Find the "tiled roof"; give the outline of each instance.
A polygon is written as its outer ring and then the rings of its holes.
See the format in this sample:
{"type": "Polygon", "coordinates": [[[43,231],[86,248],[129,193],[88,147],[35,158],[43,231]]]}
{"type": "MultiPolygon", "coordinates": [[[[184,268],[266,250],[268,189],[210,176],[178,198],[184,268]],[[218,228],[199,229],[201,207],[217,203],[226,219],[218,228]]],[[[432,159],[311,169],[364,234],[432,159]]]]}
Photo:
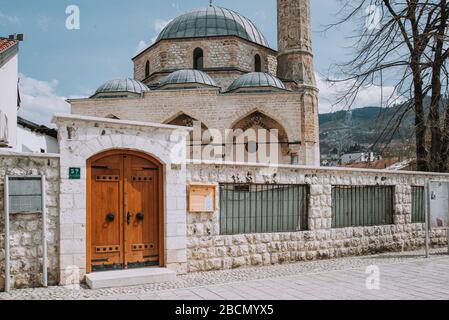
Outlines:
{"type": "Polygon", "coordinates": [[[363,162],[346,165],[345,167],[352,168],[373,169],[377,169],[382,170],[387,168],[399,162],[401,162],[400,158],[396,157],[391,157],[393,158],[387,158],[371,162],[363,162]]]}
{"type": "Polygon", "coordinates": [[[6,51],[8,49],[13,46],[18,42],[14,40],[12,40],[1,38],[0,38],[0,53],[2,53],[6,51]]]}

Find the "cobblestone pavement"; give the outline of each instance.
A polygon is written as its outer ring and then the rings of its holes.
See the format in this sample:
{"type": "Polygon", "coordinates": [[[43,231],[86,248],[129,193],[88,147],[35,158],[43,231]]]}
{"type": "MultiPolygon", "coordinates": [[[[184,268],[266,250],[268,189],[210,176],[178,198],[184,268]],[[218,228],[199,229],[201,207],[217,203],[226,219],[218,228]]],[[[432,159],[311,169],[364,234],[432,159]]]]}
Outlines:
{"type": "Polygon", "coordinates": [[[434,250],[431,259],[425,259],[422,252],[393,253],[364,257],[356,257],[333,260],[307,262],[265,267],[190,274],[178,277],[177,281],[166,283],[131,287],[96,290],[89,290],[83,287],[73,288],[56,287],[37,289],[16,290],[9,293],[0,293],[0,300],[9,299],[106,299],[110,300],[137,299],[151,300],[155,299],[184,300],[250,300],[345,299],[449,299],[449,256],[442,250],[434,250]],[[369,290],[366,286],[367,276],[367,266],[378,266],[380,274],[380,290],[369,290]]]}

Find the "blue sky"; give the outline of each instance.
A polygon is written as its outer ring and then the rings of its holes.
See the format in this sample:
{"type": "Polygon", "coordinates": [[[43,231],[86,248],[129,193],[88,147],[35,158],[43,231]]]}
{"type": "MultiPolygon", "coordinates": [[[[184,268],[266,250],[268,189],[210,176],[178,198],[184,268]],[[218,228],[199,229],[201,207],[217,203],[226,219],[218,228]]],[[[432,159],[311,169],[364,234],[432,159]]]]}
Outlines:
{"type": "MultiPolygon", "coordinates": [[[[108,79],[132,76],[132,58],[140,48],[151,43],[165,23],[187,10],[208,5],[208,0],[69,0],[41,0],[37,1],[23,0],[0,0],[0,36],[6,36],[12,33],[25,33],[25,40],[20,47],[20,67],[22,92],[27,116],[35,116],[37,109],[50,109],[42,111],[46,115],[39,115],[39,120],[47,122],[50,113],[64,108],[63,100],[67,97],[87,96],[108,79]],[[70,31],[65,28],[66,6],[75,4],[80,8],[81,20],[81,29],[70,31]],[[53,97],[57,99],[54,106],[43,106],[42,104],[50,104],[53,97]],[[39,95],[39,91],[46,97],[43,101],[39,95]]],[[[327,74],[329,68],[333,62],[343,61],[349,52],[347,48],[351,42],[344,37],[351,31],[349,26],[325,34],[321,32],[325,25],[335,21],[335,15],[339,8],[339,0],[312,0],[313,37],[316,69],[319,74],[327,74]]],[[[276,0],[214,0],[214,4],[236,10],[253,21],[265,35],[272,47],[276,48],[277,37],[276,20],[276,0]]],[[[329,103],[321,110],[328,111],[329,103]]],[[[328,89],[322,88],[324,96],[328,89]]]]}

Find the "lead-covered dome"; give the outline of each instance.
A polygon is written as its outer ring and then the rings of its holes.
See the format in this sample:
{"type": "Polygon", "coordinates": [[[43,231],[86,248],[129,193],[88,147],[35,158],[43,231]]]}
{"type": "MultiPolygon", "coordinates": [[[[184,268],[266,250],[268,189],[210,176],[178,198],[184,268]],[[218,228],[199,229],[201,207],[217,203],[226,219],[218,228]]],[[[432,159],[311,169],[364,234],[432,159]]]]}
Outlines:
{"type": "Polygon", "coordinates": [[[287,90],[283,82],[278,78],[270,74],[261,72],[253,72],[241,76],[234,81],[229,87],[227,91],[230,92],[245,90],[260,91],[273,90],[287,90]]]}
{"type": "Polygon", "coordinates": [[[163,39],[170,39],[215,36],[225,36],[234,35],[266,47],[269,47],[267,40],[254,24],[248,19],[234,11],[228,9],[215,6],[211,6],[206,8],[196,9],[186,13],[176,18],[167,25],[158,36],[156,42],[163,39]]]}
{"type": "Polygon", "coordinates": [[[127,97],[130,95],[140,95],[151,90],[144,84],[140,82],[133,79],[126,78],[124,79],[117,79],[108,81],[99,87],[95,93],[91,98],[106,98],[127,97]]]}
{"type": "Polygon", "coordinates": [[[185,69],[183,70],[175,71],[162,80],[159,89],[180,88],[195,88],[207,86],[208,87],[218,87],[215,81],[206,73],[202,71],[190,69],[185,69]]]}

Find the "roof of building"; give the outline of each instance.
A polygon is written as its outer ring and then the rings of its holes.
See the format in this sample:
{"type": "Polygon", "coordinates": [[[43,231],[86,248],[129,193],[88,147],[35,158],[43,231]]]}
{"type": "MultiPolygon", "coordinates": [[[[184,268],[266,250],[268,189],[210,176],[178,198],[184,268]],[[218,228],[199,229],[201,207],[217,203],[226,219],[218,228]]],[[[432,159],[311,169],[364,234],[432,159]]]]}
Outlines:
{"type": "Polygon", "coordinates": [[[209,7],[193,10],[182,15],[176,18],[167,25],[158,36],[156,42],[163,39],[168,39],[215,36],[226,36],[233,35],[250,41],[265,47],[270,47],[266,39],[253,22],[234,11],[224,8],[216,6],[209,6],[209,7]]]}
{"type": "Polygon", "coordinates": [[[183,70],[175,71],[169,75],[164,79],[161,82],[160,88],[170,85],[182,85],[197,84],[209,86],[217,87],[216,82],[206,73],[202,71],[190,69],[185,69],[183,70]]]}
{"type": "Polygon", "coordinates": [[[19,125],[32,131],[33,132],[41,133],[54,138],[57,138],[57,131],[56,129],[52,129],[48,127],[43,125],[39,125],[31,121],[30,121],[18,116],[17,121],[18,125],[19,125]]]}
{"type": "Polygon", "coordinates": [[[141,94],[150,90],[146,85],[140,82],[129,78],[124,79],[120,79],[112,80],[108,81],[99,87],[93,96],[99,98],[99,95],[103,94],[116,93],[130,93],[141,94]]]}
{"type": "Polygon", "coordinates": [[[16,40],[12,40],[4,38],[0,38],[0,53],[2,53],[8,49],[16,44],[17,44],[17,42],[16,40]]]}
{"type": "Polygon", "coordinates": [[[17,52],[18,48],[18,41],[4,38],[0,38],[0,67],[1,67],[17,52]]]}
{"type": "Polygon", "coordinates": [[[360,162],[344,165],[344,167],[351,168],[376,169],[382,169],[382,170],[386,169],[391,166],[400,162],[401,161],[399,157],[392,157],[390,158],[386,158],[370,162],[360,162]]]}
{"type": "Polygon", "coordinates": [[[282,81],[276,77],[270,74],[261,72],[253,72],[241,76],[234,81],[229,87],[227,91],[230,92],[243,88],[251,88],[266,87],[270,87],[276,89],[287,90],[287,89],[282,81]]]}

